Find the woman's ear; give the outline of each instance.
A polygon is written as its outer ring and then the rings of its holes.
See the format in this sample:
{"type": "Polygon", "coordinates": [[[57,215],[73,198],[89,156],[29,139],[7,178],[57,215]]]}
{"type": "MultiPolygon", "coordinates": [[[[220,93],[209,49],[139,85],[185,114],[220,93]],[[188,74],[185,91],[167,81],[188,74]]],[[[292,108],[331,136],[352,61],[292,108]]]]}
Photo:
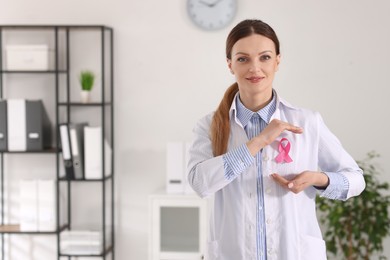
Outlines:
{"type": "Polygon", "coordinates": [[[274,71],[278,71],[280,62],[281,60],[281,54],[278,54],[276,57],[276,62],[277,66],[276,64],[276,70],[274,71]]]}
{"type": "Polygon", "coordinates": [[[234,73],[232,69],[232,63],[230,59],[227,59],[227,61],[228,67],[232,75],[233,74],[234,76],[234,73]]]}

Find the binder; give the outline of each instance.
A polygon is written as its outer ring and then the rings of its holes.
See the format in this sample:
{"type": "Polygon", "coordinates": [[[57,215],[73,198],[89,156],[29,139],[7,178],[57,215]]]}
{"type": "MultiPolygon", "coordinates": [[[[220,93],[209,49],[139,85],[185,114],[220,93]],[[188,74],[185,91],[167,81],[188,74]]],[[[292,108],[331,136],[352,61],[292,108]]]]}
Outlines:
{"type": "Polygon", "coordinates": [[[15,99],[11,100],[7,100],[7,122],[8,144],[8,151],[26,151],[27,147],[26,132],[26,104],[25,100],[21,99],[15,99]]]}
{"type": "Polygon", "coordinates": [[[111,173],[111,157],[112,151],[106,139],[104,139],[105,150],[105,154],[104,158],[105,166],[104,174],[103,176],[102,161],[102,127],[88,127],[88,126],[84,128],[84,138],[85,160],[85,179],[101,179],[105,176],[109,176],[111,173]]]}
{"type": "Polygon", "coordinates": [[[0,151],[7,151],[8,147],[7,142],[8,137],[7,136],[7,104],[5,100],[0,100],[0,151]]]}
{"type": "Polygon", "coordinates": [[[68,124],[60,124],[59,128],[61,141],[62,154],[64,167],[65,167],[65,174],[67,179],[74,179],[75,175],[74,173],[72,157],[71,152],[71,146],[69,132],[68,124]]]}
{"type": "Polygon", "coordinates": [[[73,166],[74,176],[75,179],[84,179],[84,144],[83,146],[84,140],[84,128],[89,124],[85,123],[78,123],[76,124],[69,124],[69,134],[71,146],[71,153],[73,166]]]}
{"type": "Polygon", "coordinates": [[[51,124],[48,116],[44,108],[42,100],[35,100],[31,101],[26,99],[25,103],[26,107],[26,113],[25,111],[26,119],[26,147],[27,151],[33,151],[42,150],[51,146],[52,139],[51,128],[51,124]]]}
{"type": "Polygon", "coordinates": [[[66,176],[67,179],[84,179],[84,149],[83,145],[84,139],[84,128],[89,124],[85,123],[74,123],[69,124],[60,124],[60,133],[62,152],[66,176]]]}
{"type": "MultiPolygon", "coordinates": [[[[42,102],[41,100],[8,99],[10,100],[0,102],[0,132],[6,124],[6,146],[0,141],[0,150],[16,151],[33,151],[42,150],[51,146],[52,139],[51,124],[42,102]],[[5,117],[3,121],[4,111],[6,111],[5,117]]],[[[0,135],[0,140],[1,140],[1,133],[0,135]]]]}

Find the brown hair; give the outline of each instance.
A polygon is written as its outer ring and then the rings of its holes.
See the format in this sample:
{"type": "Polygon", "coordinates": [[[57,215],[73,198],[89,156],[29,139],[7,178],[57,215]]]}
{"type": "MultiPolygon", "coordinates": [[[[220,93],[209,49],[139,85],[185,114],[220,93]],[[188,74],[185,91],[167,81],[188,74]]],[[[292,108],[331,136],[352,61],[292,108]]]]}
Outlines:
{"type": "MultiPolygon", "coordinates": [[[[226,91],[214,115],[212,120],[210,134],[214,156],[218,156],[226,153],[227,149],[230,132],[230,125],[229,110],[235,96],[238,91],[238,84],[234,82],[226,91]]],[[[227,59],[231,59],[231,52],[234,45],[237,41],[253,34],[257,34],[262,35],[270,39],[274,42],[276,53],[278,56],[280,53],[280,44],[276,34],[270,26],[260,20],[244,20],[236,25],[230,32],[226,41],[226,55],[227,59]]]]}

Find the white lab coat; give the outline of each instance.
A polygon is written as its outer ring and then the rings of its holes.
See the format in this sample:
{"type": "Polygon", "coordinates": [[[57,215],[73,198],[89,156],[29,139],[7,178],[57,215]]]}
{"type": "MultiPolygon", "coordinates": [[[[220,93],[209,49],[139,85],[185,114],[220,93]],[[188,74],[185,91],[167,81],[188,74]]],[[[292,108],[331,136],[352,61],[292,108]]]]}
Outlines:
{"type": "MultiPolygon", "coordinates": [[[[324,241],[316,218],[315,201],[317,191],[313,186],[297,194],[291,192],[282,187],[273,180],[270,174],[277,173],[287,178],[306,170],[315,171],[334,172],[345,175],[349,183],[347,198],[341,198],[341,190],[338,199],[347,199],[360,194],[365,189],[365,182],[361,170],[353,159],[343,148],[339,141],[329,130],[318,113],[295,107],[277,97],[277,108],[271,120],[275,118],[304,128],[304,134],[296,134],[286,131],[270,145],[264,148],[262,152],[262,167],[265,208],[267,252],[259,252],[267,255],[267,260],[321,260],[326,259],[326,250],[324,241]],[[278,143],[283,136],[290,141],[291,147],[289,154],[294,161],[290,163],[277,163],[274,159],[278,154],[278,143]]],[[[209,132],[213,113],[199,121],[194,130],[194,142],[189,150],[188,175],[189,182],[199,196],[213,198],[206,258],[210,260],[256,260],[256,243],[257,169],[254,163],[238,177],[232,180],[227,180],[224,175],[225,171],[222,156],[213,157],[209,132]]],[[[235,115],[236,108],[234,101],[230,109],[231,129],[228,150],[233,149],[249,141],[245,131],[235,115]]]]}

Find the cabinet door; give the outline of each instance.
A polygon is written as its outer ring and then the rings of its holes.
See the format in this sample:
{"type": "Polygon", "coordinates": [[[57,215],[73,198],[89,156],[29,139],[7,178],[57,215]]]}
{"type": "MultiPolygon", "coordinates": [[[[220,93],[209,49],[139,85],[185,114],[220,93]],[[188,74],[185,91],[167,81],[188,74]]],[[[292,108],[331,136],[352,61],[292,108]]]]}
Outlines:
{"type": "Polygon", "coordinates": [[[166,198],[162,197],[151,198],[151,241],[150,260],[171,260],[175,259],[186,260],[196,260],[203,259],[205,249],[207,221],[207,202],[195,196],[183,195],[167,195],[166,198]]]}

